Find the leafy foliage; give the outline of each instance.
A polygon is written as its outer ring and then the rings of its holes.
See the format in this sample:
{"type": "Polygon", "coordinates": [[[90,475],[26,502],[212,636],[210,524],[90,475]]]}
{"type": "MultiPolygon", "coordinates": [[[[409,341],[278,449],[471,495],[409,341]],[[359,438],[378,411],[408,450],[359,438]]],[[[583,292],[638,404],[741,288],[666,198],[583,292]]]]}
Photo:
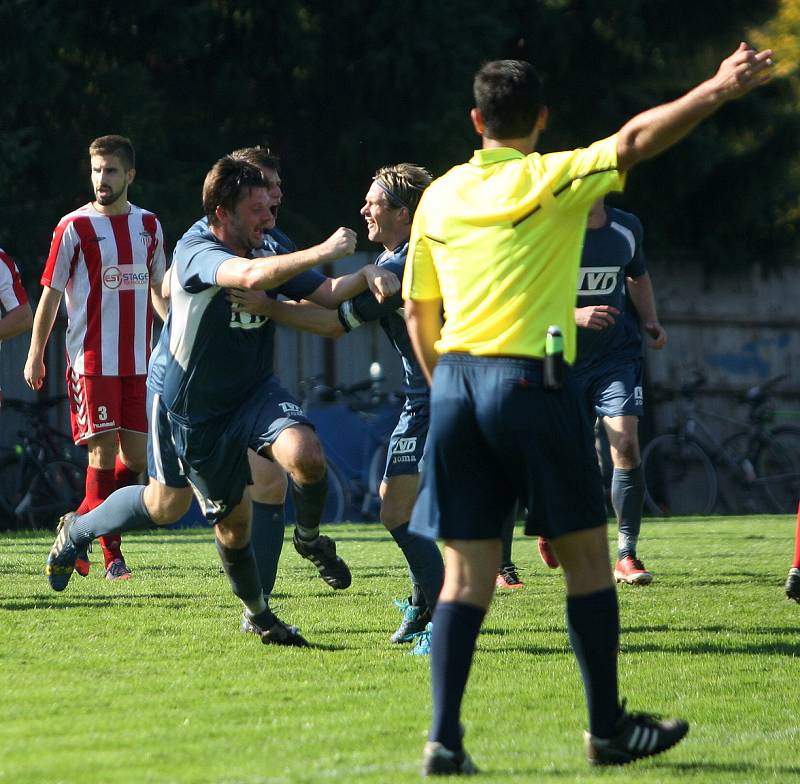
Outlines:
{"type": "MultiPolygon", "coordinates": [[[[94,136],[115,131],[131,136],[138,150],[138,176],[130,197],[161,215],[170,244],[198,216],[202,177],[216,158],[234,148],[267,141],[283,156],[286,196],[280,224],[302,244],[317,242],[338,225],[362,226],[358,210],[372,172],[387,161],[421,162],[438,174],[469,156],[475,140],[468,118],[471,77],[482,60],[528,56],[545,74],[552,106],[552,125],[543,139],[545,151],[583,144],[615,131],[633,113],[676,96],[710,73],[749,28],[792,53],[798,48],[797,1],[710,0],[704,3],[647,0],[497,0],[489,6],[476,0],[410,1],[386,5],[357,0],[295,0],[258,4],[233,0],[197,0],[167,4],[152,0],[131,4],[68,3],[63,0],[6,0],[0,3],[0,35],[4,36],[3,100],[0,104],[0,243],[18,257],[29,279],[36,276],[57,218],[90,198],[86,149],[94,136]]],[[[798,187],[796,75],[790,73],[767,89],[730,108],[674,151],[633,175],[624,204],[641,215],[648,230],[648,245],[662,255],[689,250],[713,272],[758,263],[776,269],[796,252],[795,220],[798,187]]]]}

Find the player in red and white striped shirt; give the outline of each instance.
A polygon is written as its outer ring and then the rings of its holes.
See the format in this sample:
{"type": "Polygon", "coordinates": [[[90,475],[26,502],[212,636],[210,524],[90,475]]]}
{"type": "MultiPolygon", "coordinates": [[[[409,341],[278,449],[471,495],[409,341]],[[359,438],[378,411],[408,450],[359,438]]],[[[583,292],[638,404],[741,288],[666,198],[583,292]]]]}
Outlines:
{"type": "MultiPolygon", "coordinates": [[[[146,374],[151,345],[153,309],[164,319],[167,307],[159,289],[165,270],[163,230],[155,215],[128,202],[128,188],[135,178],[135,152],[129,139],[112,134],[95,139],[90,145],[91,179],[96,199],[62,218],[57,225],[42,278],[43,292],[34,319],[31,345],[25,368],[25,379],[31,388],[40,389],[45,376],[44,351],[63,295],[69,319],[66,342],[68,359],[67,382],[74,442],[87,444],[89,456],[85,498],[77,511],[88,512],[119,487],[134,483],[146,465],[146,374]]],[[[129,575],[116,537],[101,537],[108,579],[126,579],[129,575]]],[[[88,562],[82,560],[78,572],[88,573],[88,562]]]]}
{"type": "Polygon", "coordinates": [[[0,313],[0,341],[10,338],[31,329],[33,318],[32,311],[16,265],[12,258],[0,248],[0,313]]]}

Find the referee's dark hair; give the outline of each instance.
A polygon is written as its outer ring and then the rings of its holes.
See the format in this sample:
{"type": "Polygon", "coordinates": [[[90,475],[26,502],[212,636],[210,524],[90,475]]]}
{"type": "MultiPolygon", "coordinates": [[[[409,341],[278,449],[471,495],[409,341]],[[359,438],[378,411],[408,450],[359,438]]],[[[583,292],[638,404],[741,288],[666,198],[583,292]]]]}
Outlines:
{"type": "Polygon", "coordinates": [[[476,108],[481,112],[486,137],[494,139],[513,139],[528,136],[534,128],[544,101],[542,81],[534,67],[526,61],[514,60],[499,60],[485,63],[474,77],[473,90],[476,108]]]}
{"type": "Polygon", "coordinates": [[[206,176],[203,187],[202,196],[203,210],[211,225],[217,224],[216,209],[220,207],[232,213],[244,194],[254,187],[266,188],[267,184],[260,168],[243,160],[237,160],[228,154],[217,161],[206,176]]]}

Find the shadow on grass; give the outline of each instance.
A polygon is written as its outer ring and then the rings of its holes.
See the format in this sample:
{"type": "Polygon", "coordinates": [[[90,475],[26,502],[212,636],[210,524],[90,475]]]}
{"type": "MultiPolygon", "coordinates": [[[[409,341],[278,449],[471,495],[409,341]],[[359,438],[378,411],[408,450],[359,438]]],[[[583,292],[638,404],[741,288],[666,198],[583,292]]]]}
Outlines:
{"type": "Polygon", "coordinates": [[[327,644],[321,643],[316,643],[308,640],[309,644],[306,649],[334,652],[340,652],[348,650],[348,646],[327,644]]]}
{"type": "Polygon", "coordinates": [[[758,628],[716,625],[702,626],[693,626],[667,625],[632,627],[622,627],[621,632],[623,637],[628,634],[669,633],[681,633],[718,634],[735,635],[739,634],[750,635],[764,635],[797,634],[797,627],[794,623],[779,627],[773,627],[759,626],[758,628]]]}
{"type": "Polygon", "coordinates": [[[684,653],[720,656],[743,655],[779,655],[795,658],[800,655],[800,642],[794,643],[789,643],[777,641],[754,644],[750,643],[738,644],[734,643],[718,644],[706,641],[700,641],[696,643],[668,645],[642,644],[644,645],[623,643],[620,650],[620,654],[633,653],[650,653],[654,652],[678,654],[684,653]]]}
{"type": "Polygon", "coordinates": [[[11,612],[23,612],[31,610],[53,610],[60,611],[86,607],[91,608],[103,608],[115,606],[124,607],[144,607],[151,606],[153,600],[159,600],[165,603],[164,606],[185,609],[188,603],[197,598],[195,594],[159,594],[133,595],[110,595],[103,597],[82,597],[58,598],[46,596],[41,598],[35,597],[23,597],[17,600],[0,602],[0,610],[5,610],[11,612]]]}
{"type": "MultiPolygon", "coordinates": [[[[688,654],[723,656],[754,655],[777,655],[796,658],[800,655],[800,643],[775,642],[760,644],[715,644],[707,642],[699,642],[695,644],[663,645],[650,644],[640,645],[623,643],[620,649],[620,655],[653,653],[688,654]]],[[[570,651],[568,646],[504,645],[485,650],[500,653],[520,653],[534,655],[562,655],[570,651]]]]}
{"type": "Polygon", "coordinates": [[[698,762],[694,763],[682,762],[675,763],[664,761],[658,767],[675,769],[676,774],[692,776],[693,772],[705,776],[712,772],[727,773],[750,773],[754,774],[751,780],[756,781],[775,778],[794,777],[800,775],[800,766],[774,766],[743,762],[737,763],[698,762]]]}

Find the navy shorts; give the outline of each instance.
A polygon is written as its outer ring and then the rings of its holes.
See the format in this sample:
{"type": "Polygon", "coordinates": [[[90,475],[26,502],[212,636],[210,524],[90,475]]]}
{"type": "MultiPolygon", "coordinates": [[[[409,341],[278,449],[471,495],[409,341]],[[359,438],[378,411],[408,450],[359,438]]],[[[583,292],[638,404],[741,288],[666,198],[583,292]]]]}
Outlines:
{"type": "Polygon", "coordinates": [[[163,485],[175,488],[183,488],[188,486],[188,482],[181,466],[172,438],[171,425],[166,407],[161,398],[160,394],[147,389],[147,410],[148,424],[147,457],[148,476],[154,478],[163,485]]]}
{"type": "Polygon", "coordinates": [[[642,416],[644,403],[643,394],[643,362],[641,358],[630,358],[622,360],[615,359],[589,366],[575,371],[575,378],[582,388],[590,411],[598,417],[642,416]]]}
{"type": "Polygon", "coordinates": [[[423,405],[406,401],[397,424],[390,438],[387,454],[387,460],[384,473],[384,479],[401,475],[415,475],[420,472],[423,461],[423,457],[429,425],[429,406],[427,402],[423,405]]]}
{"type": "Polygon", "coordinates": [[[412,532],[431,538],[477,540],[501,537],[502,525],[518,498],[528,509],[525,533],[555,539],[568,533],[604,525],[606,520],[602,483],[594,447],[594,437],[579,388],[568,375],[561,391],[544,390],[540,360],[506,357],[482,357],[453,353],[444,355],[436,366],[431,398],[431,418],[424,470],[411,524],[412,532]]]}
{"type": "Polygon", "coordinates": [[[261,383],[235,411],[228,415],[210,420],[199,425],[189,425],[170,414],[171,430],[175,449],[185,474],[201,502],[201,507],[209,522],[215,523],[222,519],[241,502],[246,485],[252,483],[247,455],[248,448],[258,451],[274,442],[281,432],[290,427],[302,425],[313,427],[298,404],[273,376],[261,383]]]}

